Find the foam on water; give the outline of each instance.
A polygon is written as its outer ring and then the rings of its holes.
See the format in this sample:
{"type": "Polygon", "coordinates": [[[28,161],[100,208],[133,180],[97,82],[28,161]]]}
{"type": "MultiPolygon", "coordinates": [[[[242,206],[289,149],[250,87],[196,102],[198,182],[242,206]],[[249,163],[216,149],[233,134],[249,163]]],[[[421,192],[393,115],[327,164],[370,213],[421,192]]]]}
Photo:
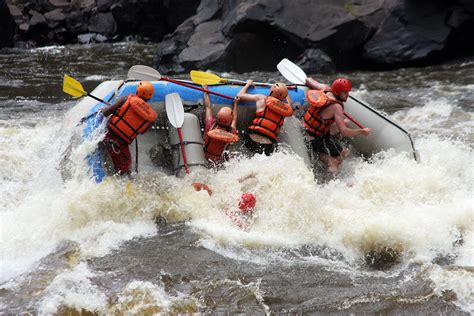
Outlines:
{"type": "Polygon", "coordinates": [[[278,153],[269,158],[261,156],[230,163],[227,168],[210,178],[209,182],[215,193],[210,200],[215,212],[205,219],[193,215],[192,225],[208,234],[211,240],[202,244],[226,256],[255,262],[270,259],[264,256],[256,259],[255,254],[237,250],[236,246],[248,249],[277,249],[281,247],[326,246],[342,254],[349,265],[357,264],[367,252],[390,249],[399,254],[403,263],[413,262],[429,266],[440,257],[455,257],[453,264],[462,266],[461,271],[453,272],[437,265],[435,269],[427,269],[428,278],[434,282],[437,295],[448,289],[455,292],[458,298],[457,304],[466,311],[473,311],[474,298],[472,288],[474,258],[473,254],[474,214],[472,151],[472,113],[442,101],[432,101],[419,108],[394,113],[393,117],[409,130],[420,135],[414,140],[421,156],[421,162],[417,163],[409,156],[392,152],[380,153],[367,162],[354,158],[346,162],[340,178],[323,185],[314,183],[312,174],[298,157],[284,153],[278,153]],[[232,224],[231,220],[224,215],[223,209],[230,206],[236,208],[236,199],[244,191],[252,191],[257,195],[256,218],[249,232],[243,232],[232,224]],[[257,177],[240,184],[238,178],[255,171],[257,177]],[[466,130],[452,130],[461,124],[466,130]]]}
{"type": "MultiPolygon", "coordinates": [[[[326,183],[318,182],[300,157],[283,150],[269,157],[259,155],[229,162],[224,170],[209,174],[205,182],[214,190],[213,196],[191,190],[190,179],[180,180],[158,172],[141,175],[130,185],[126,179],[109,178],[98,186],[87,176],[84,158],[94,150],[103,136],[103,129],[88,142],[68,148],[78,129],[74,124],[82,114],[71,111],[63,122],[52,118],[43,125],[25,126],[21,124],[1,127],[0,165],[2,178],[0,211],[2,215],[0,249],[2,283],[34,269],[40,259],[50,253],[65,239],[78,242],[81,258],[102,256],[117,248],[125,241],[140,236],[152,236],[157,232],[152,220],[160,215],[171,221],[189,220],[188,224],[204,235],[203,245],[227,256],[264,263],[273,257],[250,258],[254,252],[271,252],[282,248],[297,249],[304,246],[327,247],[336,251],[347,266],[357,266],[367,252],[389,248],[399,253],[403,263],[416,262],[426,267],[427,275],[440,295],[445,290],[455,291],[458,303],[465,310],[472,311],[474,300],[471,288],[473,274],[473,199],[472,144],[469,140],[473,114],[441,100],[427,102],[418,108],[394,113],[393,118],[417,136],[415,141],[422,160],[419,164],[409,156],[392,152],[381,153],[368,161],[353,157],[346,162],[340,178],[326,183]],[[224,213],[225,209],[236,210],[238,197],[245,191],[253,192],[257,198],[254,222],[248,232],[238,229],[224,213]],[[58,169],[66,150],[70,150],[72,177],[64,182],[58,169]],[[454,255],[457,269],[448,269],[433,263],[437,257],[454,255]],[[453,136],[452,129],[460,124],[466,129],[453,136]],[[251,173],[257,175],[241,183],[238,179],[251,173]]],[[[99,311],[107,310],[104,294],[88,281],[92,276],[84,262],[72,269],[59,274],[48,287],[40,309],[45,314],[57,312],[58,306],[65,305],[99,311]],[[90,307],[84,304],[91,296],[90,307]],[[70,287],[71,282],[79,285],[70,287]]],[[[165,310],[169,307],[169,298],[161,296],[160,289],[151,289],[153,300],[165,310]]],[[[141,284],[139,288],[149,288],[157,285],[141,284]]]]}
{"type": "Polygon", "coordinates": [[[39,306],[39,314],[46,315],[55,314],[59,312],[58,308],[62,306],[67,306],[76,310],[99,311],[105,310],[107,306],[107,297],[105,293],[100,290],[98,286],[94,285],[90,279],[95,275],[88,268],[85,263],[80,263],[71,270],[60,274],[53,280],[45,290],[45,295],[39,306]]]}

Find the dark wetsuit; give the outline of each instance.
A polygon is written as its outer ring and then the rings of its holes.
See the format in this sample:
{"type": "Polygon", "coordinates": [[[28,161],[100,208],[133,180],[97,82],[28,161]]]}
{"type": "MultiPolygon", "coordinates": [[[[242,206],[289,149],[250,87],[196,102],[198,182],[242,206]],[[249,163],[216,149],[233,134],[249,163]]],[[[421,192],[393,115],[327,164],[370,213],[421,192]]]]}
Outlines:
{"type": "Polygon", "coordinates": [[[250,151],[254,153],[263,154],[263,152],[266,156],[270,156],[274,151],[277,147],[277,143],[266,144],[262,144],[255,141],[250,138],[248,130],[247,132],[244,136],[244,143],[245,145],[249,150],[250,151]]]}
{"type": "Polygon", "coordinates": [[[310,142],[312,147],[313,152],[325,154],[329,155],[332,157],[336,157],[340,155],[343,149],[343,148],[339,142],[337,135],[324,134],[326,135],[317,136],[310,142]]]}

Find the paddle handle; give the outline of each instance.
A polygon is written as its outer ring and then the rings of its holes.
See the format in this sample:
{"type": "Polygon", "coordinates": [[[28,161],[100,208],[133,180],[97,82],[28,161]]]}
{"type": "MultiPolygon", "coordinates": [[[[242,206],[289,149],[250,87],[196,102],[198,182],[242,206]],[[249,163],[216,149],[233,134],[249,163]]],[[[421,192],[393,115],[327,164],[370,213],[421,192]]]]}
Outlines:
{"type": "Polygon", "coordinates": [[[112,105],[112,104],[97,97],[89,93],[87,93],[87,97],[88,96],[96,100],[109,106],[112,105]]]}
{"type": "Polygon", "coordinates": [[[356,125],[360,128],[362,129],[366,128],[364,126],[359,123],[351,116],[345,112],[344,111],[344,115],[356,125]]]}
{"type": "Polygon", "coordinates": [[[184,164],[186,172],[189,176],[189,169],[187,163],[187,159],[185,149],[183,142],[183,136],[182,138],[181,128],[177,128],[177,130],[180,142],[181,148],[182,151],[184,164]]]}
{"type": "MultiPolygon", "coordinates": [[[[238,85],[244,85],[248,82],[241,80],[231,79],[227,79],[223,82],[226,83],[238,85]]],[[[269,87],[273,85],[274,84],[269,83],[259,82],[255,82],[254,81],[253,86],[264,86],[269,87]]],[[[287,88],[292,90],[296,90],[298,86],[294,85],[287,85],[287,88]]]]}
{"type": "Polygon", "coordinates": [[[161,77],[161,80],[167,81],[173,83],[187,87],[193,89],[215,95],[226,99],[232,100],[235,98],[225,95],[215,92],[205,89],[201,88],[188,84],[182,82],[166,77],[161,77]]]}

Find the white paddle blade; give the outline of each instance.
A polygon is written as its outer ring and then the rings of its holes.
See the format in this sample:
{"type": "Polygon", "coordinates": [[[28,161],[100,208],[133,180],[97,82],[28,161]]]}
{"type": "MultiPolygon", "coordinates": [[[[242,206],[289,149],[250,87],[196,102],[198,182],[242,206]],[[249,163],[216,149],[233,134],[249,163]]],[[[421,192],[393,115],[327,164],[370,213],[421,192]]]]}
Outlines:
{"type": "Polygon", "coordinates": [[[177,93],[166,94],[165,101],[166,113],[169,120],[172,125],[176,128],[181,128],[184,122],[184,109],[180,95],[177,93]]]}
{"type": "Polygon", "coordinates": [[[127,76],[128,79],[146,80],[149,81],[160,80],[162,76],[161,75],[158,71],[150,67],[142,65],[133,65],[129,70],[127,76]]]}
{"type": "Polygon", "coordinates": [[[299,67],[288,59],[284,58],[280,62],[277,66],[277,68],[283,77],[284,77],[290,82],[294,84],[298,84],[305,85],[306,79],[307,77],[304,71],[299,67]]]}

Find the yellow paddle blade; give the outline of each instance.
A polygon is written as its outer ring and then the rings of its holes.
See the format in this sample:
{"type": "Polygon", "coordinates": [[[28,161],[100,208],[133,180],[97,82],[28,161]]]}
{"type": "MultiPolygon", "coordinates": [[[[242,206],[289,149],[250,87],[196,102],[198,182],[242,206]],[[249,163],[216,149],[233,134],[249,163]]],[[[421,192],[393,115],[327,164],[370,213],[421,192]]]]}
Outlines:
{"type": "Polygon", "coordinates": [[[64,75],[63,86],[63,91],[68,94],[74,97],[80,97],[86,95],[87,95],[87,93],[83,88],[80,82],[71,77],[67,75],[64,75]]]}
{"type": "Polygon", "coordinates": [[[190,73],[191,80],[196,83],[201,85],[205,84],[209,85],[213,85],[226,82],[226,80],[214,74],[202,71],[192,70],[190,73]]]}

